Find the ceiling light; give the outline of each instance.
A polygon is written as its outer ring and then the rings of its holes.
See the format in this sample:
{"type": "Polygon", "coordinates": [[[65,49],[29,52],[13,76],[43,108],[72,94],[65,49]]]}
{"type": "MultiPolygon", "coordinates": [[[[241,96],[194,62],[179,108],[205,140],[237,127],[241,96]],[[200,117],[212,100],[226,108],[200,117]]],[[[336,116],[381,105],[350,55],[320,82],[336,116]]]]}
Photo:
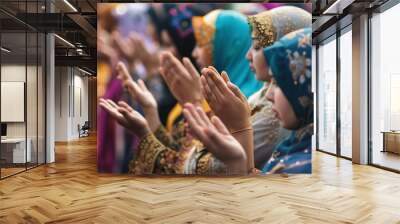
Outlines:
{"type": "Polygon", "coordinates": [[[7,53],[10,53],[12,51],[6,48],[2,47],[0,48],[2,52],[3,51],[7,53]]]}
{"type": "Polygon", "coordinates": [[[73,48],[75,48],[75,45],[74,45],[65,39],[56,34],[53,35],[68,45],[73,48]]]}
{"type": "Polygon", "coordinates": [[[356,0],[337,0],[325,10],[324,11],[322,14],[325,15],[330,15],[328,14],[335,15],[339,15],[343,13],[343,10],[353,3],[356,0]]]}
{"type": "Polygon", "coordinates": [[[69,2],[67,1],[69,0],[64,0],[65,4],[67,4],[74,12],[78,12],[78,10],[69,2]]]}
{"type": "Polygon", "coordinates": [[[78,67],[78,71],[79,70],[84,73],[90,76],[94,75],[93,74],[89,72],[78,67]]]}

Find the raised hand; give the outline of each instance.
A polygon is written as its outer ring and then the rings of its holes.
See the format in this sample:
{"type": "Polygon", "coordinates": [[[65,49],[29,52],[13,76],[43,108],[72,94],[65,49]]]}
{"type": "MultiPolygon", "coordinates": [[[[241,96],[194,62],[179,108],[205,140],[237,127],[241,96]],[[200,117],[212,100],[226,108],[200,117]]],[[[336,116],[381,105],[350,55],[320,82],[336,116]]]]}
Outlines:
{"type": "Polygon", "coordinates": [[[174,56],[169,52],[162,52],[160,55],[160,61],[161,63],[160,72],[171,92],[181,105],[183,105],[187,102],[197,104],[201,102],[202,96],[201,90],[200,77],[198,73],[193,65],[188,58],[183,58],[183,64],[174,56]]]}
{"type": "Polygon", "coordinates": [[[122,82],[124,87],[127,88],[131,96],[145,109],[153,108],[157,108],[157,104],[156,100],[149,90],[147,88],[143,80],[139,79],[137,83],[133,80],[128,71],[125,65],[121,62],[119,62],[116,68],[116,69],[118,73],[118,77],[122,82]]]}
{"type": "Polygon", "coordinates": [[[118,102],[118,105],[110,99],[106,99],[100,98],[99,106],[103,108],[107,112],[120,124],[135,134],[140,138],[142,138],[149,133],[150,133],[150,129],[146,120],[142,115],[130,107],[129,105],[122,101],[118,102]]]}
{"type": "Polygon", "coordinates": [[[131,43],[126,39],[122,37],[119,31],[116,31],[112,32],[112,41],[113,47],[117,50],[120,55],[126,59],[131,63],[133,63],[136,61],[137,57],[136,53],[135,55],[135,50],[131,43]]]}
{"type": "Polygon", "coordinates": [[[202,84],[203,95],[209,104],[212,110],[223,122],[228,128],[232,132],[240,130],[251,127],[250,117],[251,113],[250,106],[248,105],[246,97],[241,93],[238,87],[237,87],[229,81],[228,75],[224,72],[220,75],[214,67],[210,66],[202,70],[201,84],[202,84]]]}
{"type": "Polygon", "coordinates": [[[143,80],[138,80],[137,84],[134,80],[133,80],[128,71],[125,65],[121,62],[119,62],[116,68],[118,74],[118,78],[122,81],[123,85],[128,91],[133,98],[140,104],[143,109],[146,119],[150,127],[151,131],[155,131],[161,124],[160,119],[158,113],[157,104],[156,100],[152,94],[147,88],[143,80]]]}
{"type": "Polygon", "coordinates": [[[232,174],[246,174],[248,170],[247,167],[247,157],[245,151],[239,142],[232,136],[219,118],[215,116],[209,119],[201,107],[195,107],[193,104],[187,103],[184,107],[183,113],[190,126],[190,131],[192,135],[201,141],[214,156],[225,163],[232,174]]]}
{"type": "Polygon", "coordinates": [[[150,52],[148,50],[145,45],[144,40],[138,33],[132,32],[129,34],[128,41],[128,45],[131,49],[131,54],[136,56],[135,57],[135,58],[141,61],[145,67],[146,67],[147,71],[151,73],[159,67],[159,61],[157,56],[150,52]]]}

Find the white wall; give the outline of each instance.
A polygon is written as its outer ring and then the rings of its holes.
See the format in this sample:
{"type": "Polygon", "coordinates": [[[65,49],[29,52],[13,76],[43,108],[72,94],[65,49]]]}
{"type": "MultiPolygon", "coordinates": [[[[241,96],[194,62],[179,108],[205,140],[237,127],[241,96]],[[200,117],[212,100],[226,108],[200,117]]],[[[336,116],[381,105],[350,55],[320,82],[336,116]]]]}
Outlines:
{"type": "Polygon", "coordinates": [[[69,107],[68,102],[69,98],[68,93],[69,81],[70,77],[68,75],[70,70],[66,67],[56,67],[55,70],[55,141],[68,141],[68,115],[69,117],[68,109],[69,107]]]}
{"type": "Polygon", "coordinates": [[[75,68],[69,67],[56,67],[56,75],[55,108],[55,120],[56,130],[55,141],[70,141],[79,137],[78,128],[78,124],[83,125],[88,119],[88,78],[83,76],[84,74],[75,68]]]}

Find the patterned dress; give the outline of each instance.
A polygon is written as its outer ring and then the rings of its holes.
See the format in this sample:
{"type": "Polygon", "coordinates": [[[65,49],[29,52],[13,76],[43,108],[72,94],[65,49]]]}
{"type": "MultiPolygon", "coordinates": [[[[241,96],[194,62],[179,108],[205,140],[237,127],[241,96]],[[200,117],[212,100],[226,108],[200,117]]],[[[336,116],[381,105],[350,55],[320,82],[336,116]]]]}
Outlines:
{"type": "Polygon", "coordinates": [[[227,174],[227,169],[223,162],[214,157],[202,144],[186,132],[184,121],[180,121],[173,130],[172,136],[169,134],[165,128],[161,126],[153,133],[149,134],[140,140],[136,157],[131,161],[130,168],[130,173],[137,175],[148,174],[185,174],[208,175],[212,175],[227,174]]]}

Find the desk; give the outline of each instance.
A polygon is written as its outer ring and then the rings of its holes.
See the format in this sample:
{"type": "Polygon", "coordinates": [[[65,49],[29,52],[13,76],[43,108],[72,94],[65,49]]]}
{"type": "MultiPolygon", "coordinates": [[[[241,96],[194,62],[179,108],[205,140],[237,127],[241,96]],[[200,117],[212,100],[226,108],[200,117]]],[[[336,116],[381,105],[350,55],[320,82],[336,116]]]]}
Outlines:
{"type": "Polygon", "coordinates": [[[398,154],[400,154],[400,131],[384,131],[380,133],[383,133],[383,151],[381,152],[390,152],[398,154]]]}
{"type": "Polygon", "coordinates": [[[31,146],[32,142],[30,138],[28,138],[25,142],[25,138],[7,138],[5,139],[1,139],[1,159],[5,160],[6,163],[20,163],[31,162],[31,146]],[[28,143],[26,149],[26,153],[25,151],[25,147],[26,141],[28,143]]]}

